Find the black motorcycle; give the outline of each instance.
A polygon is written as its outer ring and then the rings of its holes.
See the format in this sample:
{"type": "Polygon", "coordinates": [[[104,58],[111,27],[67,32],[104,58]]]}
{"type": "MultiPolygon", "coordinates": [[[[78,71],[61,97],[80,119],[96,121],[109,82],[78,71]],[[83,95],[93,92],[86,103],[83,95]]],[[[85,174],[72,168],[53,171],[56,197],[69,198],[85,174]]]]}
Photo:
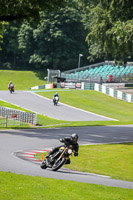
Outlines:
{"type": "Polygon", "coordinates": [[[54,154],[47,156],[46,156],[41,165],[41,167],[42,169],[51,168],[52,171],[56,171],[62,167],[66,162],[67,164],[67,160],[68,160],[70,155],[72,155],[73,151],[73,149],[71,145],[70,146],[66,147],[68,146],[63,146],[58,149],[54,154]]]}

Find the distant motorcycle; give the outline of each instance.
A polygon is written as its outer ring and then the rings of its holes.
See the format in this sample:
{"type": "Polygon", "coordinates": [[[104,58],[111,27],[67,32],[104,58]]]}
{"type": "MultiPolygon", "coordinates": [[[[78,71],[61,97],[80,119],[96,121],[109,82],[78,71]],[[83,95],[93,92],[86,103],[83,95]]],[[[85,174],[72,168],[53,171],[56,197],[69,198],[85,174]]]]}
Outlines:
{"type": "Polygon", "coordinates": [[[56,95],[53,100],[54,105],[57,106],[59,99],[58,95],[57,97],[56,95]]]}
{"type": "Polygon", "coordinates": [[[73,151],[72,145],[68,146],[63,146],[58,149],[53,155],[46,156],[41,165],[41,167],[42,169],[51,168],[52,171],[56,171],[62,167],[66,162],[67,164],[67,160],[68,160],[70,155],[72,155],[73,151]]]}
{"type": "Polygon", "coordinates": [[[14,85],[12,83],[9,87],[9,89],[10,93],[14,92],[14,85]]]}

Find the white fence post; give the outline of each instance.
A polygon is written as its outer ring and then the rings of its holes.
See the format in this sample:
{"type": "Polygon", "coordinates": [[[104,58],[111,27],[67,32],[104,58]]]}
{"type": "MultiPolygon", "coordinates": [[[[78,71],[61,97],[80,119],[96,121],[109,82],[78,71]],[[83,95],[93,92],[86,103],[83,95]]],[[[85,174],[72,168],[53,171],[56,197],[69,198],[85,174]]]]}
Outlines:
{"type": "Polygon", "coordinates": [[[5,126],[7,129],[7,124],[8,116],[7,114],[5,117],[5,126]]]}
{"type": "Polygon", "coordinates": [[[113,88],[109,88],[109,95],[113,97],[114,97],[114,89],[113,88]]]}
{"type": "Polygon", "coordinates": [[[109,85],[105,86],[107,85],[102,85],[95,83],[94,86],[94,90],[100,92],[101,92],[108,95],[116,98],[122,100],[132,103],[133,103],[133,99],[132,101],[133,97],[133,95],[131,94],[125,93],[125,94],[124,96],[124,92],[117,90],[113,89],[115,88],[110,88],[109,85]],[[108,88],[108,93],[107,91],[108,88]],[[101,91],[100,89],[101,87],[101,91]]]}
{"type": "Polygon", "coordinates": [[[94,90],[99,91],[99,84],[95,83],[94,88],[94,90]]]}

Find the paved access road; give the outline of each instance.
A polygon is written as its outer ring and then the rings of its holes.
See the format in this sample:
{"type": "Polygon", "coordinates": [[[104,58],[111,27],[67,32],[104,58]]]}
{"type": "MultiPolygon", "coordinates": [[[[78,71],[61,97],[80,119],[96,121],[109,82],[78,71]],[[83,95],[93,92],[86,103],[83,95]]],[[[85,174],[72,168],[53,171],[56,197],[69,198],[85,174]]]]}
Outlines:
{"type": "Polygon", "coordinates": [[[0,99],[19,106],[40,114],[56,119],[70,121],[106,121],[113,120],[113,119],[99,115],[89,112],[79,109],[63,104],[59,102],[59,104],[58,106],[54,106],[52,100],[48,99],[34,93],[26,91],[15,91],[15,93],[11,94],[10,95],[9,91],[0,91],[0,99]]]}
{"type": "MultiPolygon", "coordinates": [[[[71,180],[81,182],[98,184],[117,187],[128,188],[133,188],[133,182],[114,180],[108,177],[93,175],[93,174],[71,171],[61,169],[57,172],[53,172],[49,169],[44,170],[40,168],[39,164],[37,164],[18,158],[15,153],[17,152],[40,149],[50,148],[55,146],[60,145],[59,139],[66,136],[70,136],[74,132],[78,133],[79,137],[79,145],[86,144],[93,144],[121,142],[133,141],[133,126],[104,126],[94,127],[79,127],[48,129],[38,129],[16,130],[0,130],[0,171],[13,172],[19,174],[23,174],[28,175],[45,177],[57,179],[71,180]]],[[[78,155],[81,156],[83,155],[78,155]]]]}

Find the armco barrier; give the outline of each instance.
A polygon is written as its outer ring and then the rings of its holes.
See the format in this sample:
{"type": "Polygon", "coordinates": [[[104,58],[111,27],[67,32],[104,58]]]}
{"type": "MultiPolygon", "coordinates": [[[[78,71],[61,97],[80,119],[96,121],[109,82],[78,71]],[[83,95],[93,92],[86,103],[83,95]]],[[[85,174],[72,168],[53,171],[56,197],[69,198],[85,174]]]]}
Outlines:
{"type": "Polygon", "coordinates": [[[18,110],[5,107],[0,106],[0,116],[6,117],[10,119],[15,119],[15,120],[27,123],[37,124],[37,114],[35,113],[31,113],[18,110]]]}
{"type": "Polygon", "coordinates": [[[104,85],[102,85],[95,83],[94,90],[95,90],[99,92],[101,92],[108,95],[116,98],[122,100],[132,103],[133,103],[133,95],[131,94],[126,93],[118,90],[113,89],[115,88],[110,88],[104,85]]]}

